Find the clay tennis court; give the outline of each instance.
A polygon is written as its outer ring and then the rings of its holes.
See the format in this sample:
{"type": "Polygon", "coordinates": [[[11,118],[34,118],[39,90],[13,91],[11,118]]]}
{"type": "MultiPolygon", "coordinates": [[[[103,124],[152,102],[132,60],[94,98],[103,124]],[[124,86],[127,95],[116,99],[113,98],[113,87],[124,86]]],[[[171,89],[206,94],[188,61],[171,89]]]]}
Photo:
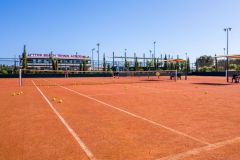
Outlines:
{"type": "Polygon", "coordinates": [[[240,160],[240,84],[225,83],[225,77],[192,77],[184,80],[180,80],[176,82],[168,80],[162,80],[142,81],[131,78],[124,78],[114,79],[110,77],[94,78],[35,78],[23,79],[22,94],[17,95],[20,90],[18,86],[18,79],[0,79],[0,97],[1,101],[0,110],[0,159],[7,160],[65,159],[116,160],[187,160],[240,160]]]}

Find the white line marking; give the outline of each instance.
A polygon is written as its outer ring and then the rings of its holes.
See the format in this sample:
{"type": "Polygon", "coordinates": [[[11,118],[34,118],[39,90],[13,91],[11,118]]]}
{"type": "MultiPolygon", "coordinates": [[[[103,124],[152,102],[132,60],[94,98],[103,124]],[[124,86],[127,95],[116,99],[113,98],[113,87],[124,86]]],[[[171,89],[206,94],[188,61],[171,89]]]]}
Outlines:
{"type": "Polygon", "coordinates": [[[169,156],[158,159],[156,160],[177,160],[192,156],[200,154],[201,152],[208,151],[220,148],[225,146],[231,144],[235,143],[240,142],[240,137],[236,137],[238,138],[233,139],[220,142],[213,144],[208,145],[203,147],[193,149],[186,152],[179,153],[174,155],[169,156]]]}
{"type": "Polygon", "coordinates": [[[76,91],[63,86],[59,85],[55,83],[57,85],[62,88],[74,93],[75,93],[84,97],[92,100],[102,104],[109,107],[117,110],[124,113],[136,118],[137,118],[150,123],[154,125],[158,126],[175,133],[183,136],[188,137],[188,138],[201,143],[204,144],[210,145],[208,144],[211,144],[207,142],[194,137],[184,133],[171,128],[156,122],[143,117],[130,112],[124,110],[116,107],[110,104],[106,103],[102,101],[89,96],[76,91]]]}
{"type": "Polygon", "coordinates": [[[86,154],[90,160],[96,160],[96,159],[92,153],[89,149],[84,143],[78,136],[76,133],[68,124],[60,114],[53,106],[51,103],[39,88],[32,79],[32,82],[42,96],[49,105],[50,107],[54,112],[60,120],[70,133],[80,146],[81,148],[86,154]]]}

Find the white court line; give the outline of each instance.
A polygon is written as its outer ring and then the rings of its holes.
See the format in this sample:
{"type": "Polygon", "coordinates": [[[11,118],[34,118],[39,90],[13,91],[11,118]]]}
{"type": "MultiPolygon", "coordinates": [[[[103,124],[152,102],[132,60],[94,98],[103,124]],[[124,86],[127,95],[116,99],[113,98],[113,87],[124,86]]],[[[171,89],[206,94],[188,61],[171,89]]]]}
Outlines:
{"type": "Polygon", "coordinates": [[[32,82],[42,96],[49,105],[50,107],[60,120],[70,133],[80,146],[80,147],[86,154],[90,160],[96,160],[96,159],[92,153],[89,149],[84,143],[78,136],[76,133],[68,124],[60,114],[53,106],[51,103],[39,88],[32,79],[32,82]]]}
{"type": "Polygon", "coordinates": [[[166,126],[162,124],[156,122],[143,117],[127,111],[116,107],[112,105],[97,99],[84,94],[68,88],[57,84],[56,82],[55,84],[62,88],[79,95],[89,99],[97,102],[106,106],[114,109],[129,115],[133,117],[137,118],[152,124],[163,128],[172,132],[188,138],[201,143],[204,144],[210,145],[208,144],[211,144],[207,142],[194,137],[187,134],[174,129],[166,126]]]}
{"type": "Polygon", "coordinates": [[[240,137],[236,137],[238,138],[233,139],[220,142],[213,144],[208,145],[203,147],[197,148],[184,152],[173,155],[172,155],[158,159],[156,160],[178,160],[188,157],[200,154],[201,152],[208,151],[220,148],[230,144],[236,143],[240,142],[240,137]]]}

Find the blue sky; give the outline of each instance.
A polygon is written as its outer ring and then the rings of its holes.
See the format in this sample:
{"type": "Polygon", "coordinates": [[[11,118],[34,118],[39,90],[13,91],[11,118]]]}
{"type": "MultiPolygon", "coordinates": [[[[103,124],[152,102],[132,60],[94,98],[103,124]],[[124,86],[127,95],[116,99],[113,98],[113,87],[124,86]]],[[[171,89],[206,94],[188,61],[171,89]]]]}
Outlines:
{"type": "Polygon", "coordinates": [[[123,55],[126,47],[128,56],[132,56],[135,51],[139,57],[144,53],[149,56],[149,49],[153,50],[153,41],[156,41],[156,56],[163,54],[179,55],[184,58],[186,51],[192,60],[201,55],[206,54],[210,55],[219,54],[223,54],[223,48],[226,47],[226,34],[223,30],[224,27],[232,27],[229,37],[229,52],[235,54],[240,54],[240,0],[0,0],[0,43],[1,48],[0,57],[11,57],[22,53],[23,45],[27,44],[27,51],[31,53],[48,53],[52,51],[56,53],[74,54],[77,52],[80,54],[91,55],[91,49],[96,47],[96,43],[100,43],[100,54],[106,53],[110,57],[113,51],[118,55],[123,55]]]}

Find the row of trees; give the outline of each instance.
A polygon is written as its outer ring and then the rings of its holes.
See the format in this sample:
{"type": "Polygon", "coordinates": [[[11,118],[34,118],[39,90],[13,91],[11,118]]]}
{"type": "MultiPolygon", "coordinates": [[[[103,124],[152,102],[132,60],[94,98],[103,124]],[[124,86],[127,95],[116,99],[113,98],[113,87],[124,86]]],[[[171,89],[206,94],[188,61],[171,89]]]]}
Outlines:
{"type": "MultiPolygon", "coordinates": [[[[226,69],[226,59],[221,59],[219,60],[215,57],[204,55],[196,59],[196,71],[203,71],[201,72],[213,71],[217,72],[221,71],[225,71],[226,69]]],[[[240,59],[230,59],[229,62],[229,69],[231,70],[235,70],[240,71],[240,59]]]]}
{"type": "Polygon", "coordinates": [[[0,74],[10,74],[17,73],[17,68],[14,66],[0,65],[0,74]]]}
{"type": "MultiPolygon", "coordinates": [[[[173,70],[186,71],[186,69],[189,73],[190,69],[190,61],[188,57],[187,62],[176,62],[178,63],[171,62],[167,62],[167,60],[172,59],[174,58],[172,57],[171,59],[169,54],[168,58],[166,54],[163,60],[165,60],[164,62],[162,61],[158,58],[154,58],[151,60],[147,60],[145,66],[141,65],[144,63],[142,61],[141,63],[137,57],[134,58],[134,63],[132,67],[130,67],[130,62],[125,59],[124,62],[123,69],[127,71],[129,70],[133,70],[137,71],[142,70],[160,70],[158,69],[165,70],[173,70]]],[[[103,71],[107,71],[111,70],[110,65],[110,64],[107,65],[107,69],[106,67],[106,63],[105,54],[103,56],[103,71]]]]}

